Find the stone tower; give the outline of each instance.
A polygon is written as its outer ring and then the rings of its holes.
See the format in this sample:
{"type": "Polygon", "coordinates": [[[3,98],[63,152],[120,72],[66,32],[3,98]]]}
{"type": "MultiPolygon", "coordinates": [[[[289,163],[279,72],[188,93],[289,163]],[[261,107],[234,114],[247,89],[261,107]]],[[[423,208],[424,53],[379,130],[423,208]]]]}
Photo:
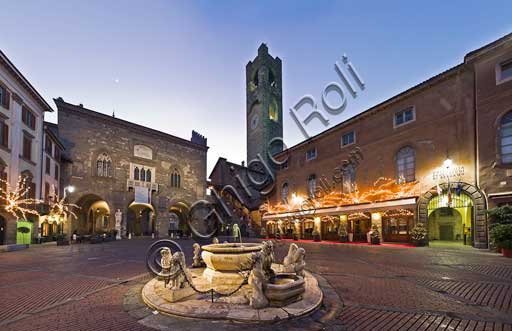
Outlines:
{"type": "Polygon", "coordinates": [[[277,57],[272,57],[268,52],[268,47],[263,42],[258,49],[258,53],[257,57],[246,65],[246,101],[247,157],[248,164],[260,154],[271,169],[275,168],[269,157],[268,153],[270,149],[271,155],[282,150],[282,145],[281,141],[272,141],[275,137],[283,138],[282,88],[282,61],[277,57]]]}

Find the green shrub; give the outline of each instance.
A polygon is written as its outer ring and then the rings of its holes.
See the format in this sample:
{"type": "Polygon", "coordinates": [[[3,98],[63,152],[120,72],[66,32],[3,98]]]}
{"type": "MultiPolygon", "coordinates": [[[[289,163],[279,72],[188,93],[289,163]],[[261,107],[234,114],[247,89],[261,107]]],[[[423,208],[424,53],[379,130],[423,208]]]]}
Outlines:
{"type": "Polygon", "coordinates": [[[427,235],[427,230],[423,222],[418,222],[411,231],[410,234],[412,239],[416,241],[420,241],[425,239],[427,235]]]}
{"type": "Polygon", "coordinates": [[[492,244],[499,248],[512,249],[512,224],[495,224],[490,230],[490,239],[492,244]]]}

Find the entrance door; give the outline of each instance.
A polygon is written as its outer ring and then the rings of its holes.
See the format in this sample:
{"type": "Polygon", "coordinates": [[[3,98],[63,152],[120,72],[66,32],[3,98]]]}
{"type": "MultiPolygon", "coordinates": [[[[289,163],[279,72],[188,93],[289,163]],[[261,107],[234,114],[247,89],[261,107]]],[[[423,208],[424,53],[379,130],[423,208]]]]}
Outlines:
{"type": "Polygon", "coordinates": [[[0,216],[0,245],[4,245],[5,243],[5,238],[6,226],[6,222],[4,217],[0,216]]]}
{"type": "Polygon", "coordinates": [[[440,240],[449,241],[455,240],[454,239],[453,235],[454,233],[454,229],[453,225],[441,225],[439,226],[440,240]]]}

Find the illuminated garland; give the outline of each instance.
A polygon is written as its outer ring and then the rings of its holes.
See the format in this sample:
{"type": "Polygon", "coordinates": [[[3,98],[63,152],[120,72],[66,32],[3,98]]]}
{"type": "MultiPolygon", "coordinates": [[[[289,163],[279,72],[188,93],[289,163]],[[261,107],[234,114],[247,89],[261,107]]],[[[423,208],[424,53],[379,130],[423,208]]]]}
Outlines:
{"type": "Polygon", "coordinates": [[[43,202],[42,200],[29,198],[25,198],[30,191],[30,187],[27,187],[26,182],[26,178],[20,176],[17,183],[16,187],[13,189],[7,181],[0,179],[0,200],[5,203],[4,210],[14,216],[18,221],[20,217],[27,220],[26,214],[29,214],[37,216],[41,215],[34,209],[26,206],[34,206],[43,202]]]}
{"type": "Polygon", "coordinates": [[[298,204],[293,202],[285,203],[278,203],[272,206],[269,201],[260,206],[260,211],[271,214],[319,208],[334,207],[339,207],[363,203],[370,203],[416,196],[420,195],[419,182],[417,181],[407,183],[399,184],[393,179],[382,177],[373,183],[373,187],[363,192],[359,191],[356,186],[355,191],[351,193],[345,193],[334,190],[324,195],[308,199],[299,199],[303,203],[298,204]],[[309,208],[304,208],[306,206],[309,208]]]}
{"type": "Polygon", "coordinates": [[[67,217],[71,215],[72,216],[76,218],[78,218],[76,214],[73,211],[74,208],[80,209],[79,205],[65,203],[65,198],[63,198],[56,202],[53,202],[50,207],[50,217],[53,218],[58,219],[62,217],[67,217]]]}

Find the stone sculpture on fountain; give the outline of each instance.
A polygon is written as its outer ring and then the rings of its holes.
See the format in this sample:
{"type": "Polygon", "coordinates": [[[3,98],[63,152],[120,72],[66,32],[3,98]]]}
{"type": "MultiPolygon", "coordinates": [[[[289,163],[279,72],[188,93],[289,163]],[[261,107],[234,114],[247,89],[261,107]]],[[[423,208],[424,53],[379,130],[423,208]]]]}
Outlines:
{"type": "Polygon", "coordinates": [[[266,286],[266,282],[267,282],[264,270],[263,269],[263,261],[261,252],[252,254],[252,262],[253,266],[250,274],[248,279],[248,283],[251,287],[251,295],[249,299],[250,306],[255,309],[259,309],[264,308],[268,306],[269,302],[267,298],[264,293],[266,286]]]}
{"type": "Polygon", "coordinates": [[[198,268],[205,267],[205,264],[201,256],[201,247],[198,243],[194,243],[193,246],[193,262],[192,267],[194,268],[198,268]]]}
{"type": "Polygon", "coordinates": [[[304,248],[299,248],[296,244],[292,243],[289,248],[288,255],[284,258],[283,265],[283,271],[286,273],[293,273],[304,278],[305,276],[305,252],[304,248]]]}

